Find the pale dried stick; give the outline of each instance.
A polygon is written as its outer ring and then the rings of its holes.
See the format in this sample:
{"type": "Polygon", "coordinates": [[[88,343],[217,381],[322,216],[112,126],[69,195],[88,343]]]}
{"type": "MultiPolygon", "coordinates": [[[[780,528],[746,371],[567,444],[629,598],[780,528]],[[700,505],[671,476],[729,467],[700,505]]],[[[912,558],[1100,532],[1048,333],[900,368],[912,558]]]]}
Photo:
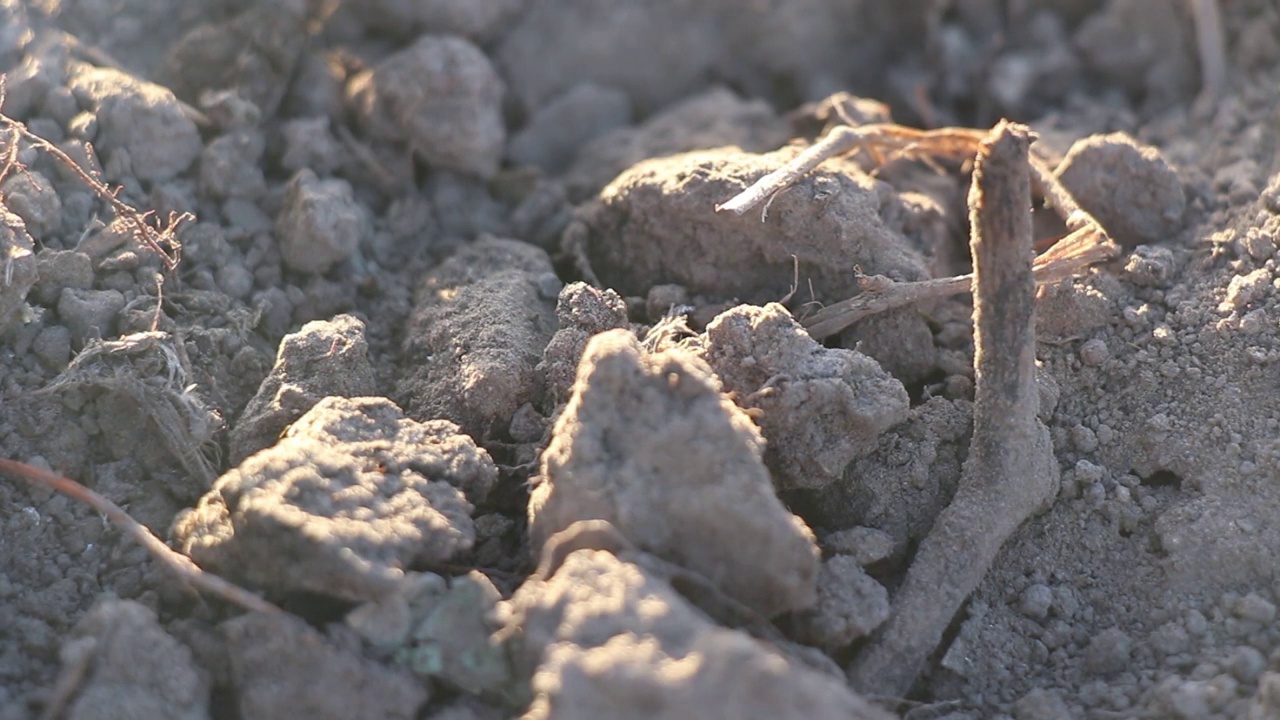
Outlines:
{"type": "Polygon", "coordinates": [[[1226,43],[1221,14],[1216,0],[1189,0],[1195,28],[1197,48],[1202,80],[1201,99],[1211,101],[1219,96],[1226,84],[1228,71],[1225,47],[1226,43]]]}
{"type": "Polygon", "coordinates": [[[150,554],[176,574],[181,580],[193,587],[202,589],[250,611],[269,613],[282,612],[276,606],[256,595],[216,575],[204,571],[189,558],[170,548],[147,528],[135,520],[111,500],[68,478],[13,460],[0,458],[0,471],[7,472],[34,484],[46,486],[90,506],[109,520],[123,533],[145,548],[150,554]]]}
{"type": "Polygon", "coordinates": [[[1001,121],[978,149],[970,194],[971,248],[974,263],[975,387],[973,436],[956,495],[922,543],[893,602],[891,617],[855,658],[848,677],[859,691],[904,697],[960,607],[982,580],[1005,541],[1028,517],[1047,506],[1055,494],[1059,478],[1047,429],[1037,420],[1038,400],[1035,372],[1033,241],[1029,208],[1031,196],[1028,156],[1031,132],[1024,126],[1001,121]]]}
{"type": "MultiPolygon", "coordinates": [[[[802,319],[801,323],[815,340],[820,340],[840,332],[866,317],[900,307],[971,291],[973,274],[957,276],[911,282],[899,282],[883,276],[857,276],[859,294],[828,306],[802,319]]],[[[1113,258],[1117,247],[1096,228],[1086,225],[1068,235],[1036,258],[1033,267],[1035,280],[1039,284],[1051,284],[1076,275],[1089,266],[1113,258]]]]}
{"type": "Polygon", "coordinates": [[[963,162],[971,157],[983,133],[963,128],[945,128],[926,131],[893,124],[870,124],[856,127],[839,126],[777,170],[765,175],[743,191],[726,202],[716,206],[716,211],[730,211],[740,215],[788,188],[827,159],[860,150],[870,153],[879,161],[884,161],[883,150],[888,157],[927,158],[943,157],[963,162]]]}

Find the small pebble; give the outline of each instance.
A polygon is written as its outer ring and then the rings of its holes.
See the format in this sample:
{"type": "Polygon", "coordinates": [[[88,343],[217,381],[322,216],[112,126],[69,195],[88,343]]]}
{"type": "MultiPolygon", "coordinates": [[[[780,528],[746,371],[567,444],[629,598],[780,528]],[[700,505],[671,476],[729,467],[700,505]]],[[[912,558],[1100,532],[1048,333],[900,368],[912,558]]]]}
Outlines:
{"type": "Polygon", "coordinates": [[[1099,338],[1094,338],[1087,341],[1080,347],[1079,354],[1081,360],[1085,365],[1093,367],[1101,365],[1109,356],[1109,350],[1105,341],[1099,338]]]}
{"type": "Polygon", "coordinates": [[[1029,586],[1023,591],[1020,597],[1019,609],[1025,615],[1037,620],[1045,618],[1048,614],[1053,602],[1053,590],[1045,584],[1036,583],[1029,586]]]}

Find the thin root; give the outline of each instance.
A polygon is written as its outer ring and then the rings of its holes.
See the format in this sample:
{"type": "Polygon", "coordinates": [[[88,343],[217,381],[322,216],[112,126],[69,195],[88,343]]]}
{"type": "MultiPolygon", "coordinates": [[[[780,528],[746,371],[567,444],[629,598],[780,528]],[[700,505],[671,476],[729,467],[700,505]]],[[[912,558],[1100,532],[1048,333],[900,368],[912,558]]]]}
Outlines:
{"type": "Polygon", "coordinates": [[[0,470],[21,478],[34,484],[48,487],[88,505],[104,516],[123,533],[145,548],[150,554],[176,574],[186,584],[220,597],[249,611],[268,613],[282,612],[278,607],[256,595],[216,575],[204,571],[189,558],[170,548],[147,528],[130,516],[114,502],[73,480],[14,460],[0,458],[0,470]]]}

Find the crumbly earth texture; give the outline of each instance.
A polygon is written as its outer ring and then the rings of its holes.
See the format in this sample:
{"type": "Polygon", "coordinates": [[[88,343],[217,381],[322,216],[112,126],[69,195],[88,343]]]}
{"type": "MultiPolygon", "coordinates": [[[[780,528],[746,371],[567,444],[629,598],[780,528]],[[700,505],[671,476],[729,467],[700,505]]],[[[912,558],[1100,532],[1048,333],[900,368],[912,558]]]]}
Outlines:
{"type": "MultiPolygon", "coordinates": [[[[1273,0],[1217,0],[1225,36],[1226,82],[1205,90],[1191,4],[1164,0],[968,0],[939,6],[930,0],[657,1],[493,0],[0,0],[1,110],[156,218],[190,212],[172,270],[76,171],[0,123],[0,454],[79,480],[200,562],[278,603],[284,613],[258,616],[193,592],[90,509],[51,490],[0,477],[0,717],[383,718],[621,717],[1280,718],[1280,100],[1280,9],[1273,0]],[[1033,150],[1123,247],[1117,259],[1037,292],[1038,417],[1048,428],[1062,486],[1052,505],[1013,533],[904,699],[850,686],[844,675],[891,616],[906,569],[957,489],[973,432],[972,307],[966,295],[883,313],[817,344],[798,322],[855,291],[857,272],[905,281],[967,273],[967,165],[857,156],[829,161],[761,209],[737,217],[713,208],[793,156],[832,120],[885,121],[987,128],[1006,116],[1038,134],[1033,150]]],[[[1040,247],[1067,231],[1037,200],[1033,216],[1040,247]]]]}

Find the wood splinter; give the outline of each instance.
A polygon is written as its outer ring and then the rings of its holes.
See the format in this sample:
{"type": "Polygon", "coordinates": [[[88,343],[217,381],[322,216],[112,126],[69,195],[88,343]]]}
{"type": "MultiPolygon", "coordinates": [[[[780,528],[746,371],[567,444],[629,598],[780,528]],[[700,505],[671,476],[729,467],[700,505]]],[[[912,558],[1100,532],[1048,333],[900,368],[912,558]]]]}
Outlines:
{"type": "Polygon", "coordinates": [[[848,673],[855,689],[876,695],[905,696],[958,610],[983,579],[1005,541],[1027,519],[1047,506],[1056,495],[1059,479],[1047,428],[1037,419],[1038,395],[1035,380],[1034,296],[1036,284],[1031,218],[1031,174],[1028,155],[1032,134],[1027,127],[1002,120],[978,146],[969,199],[973,277],[975,341],[975,396],[973,412],[973,437],[955,497],[923,541],[894,600],[890,618],[856,657],[848,673]]]}

